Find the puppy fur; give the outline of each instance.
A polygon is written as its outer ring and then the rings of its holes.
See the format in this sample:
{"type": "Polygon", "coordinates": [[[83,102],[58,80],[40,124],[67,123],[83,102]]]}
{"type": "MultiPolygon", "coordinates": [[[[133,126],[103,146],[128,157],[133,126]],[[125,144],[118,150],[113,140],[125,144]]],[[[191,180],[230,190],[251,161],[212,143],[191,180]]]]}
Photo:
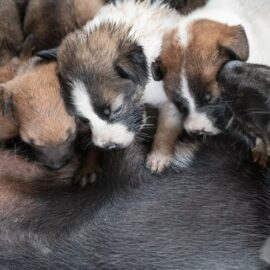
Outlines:
{"type": "Polygon", "coordinates": [[[233,119],[240,125],[244,126],[245,130],[257,137],[256,144],[253,152],[254,156],[254,161],[258,161],[261,165],[265,166],[270,152],[270,106],[269,102],[270,76],[270,67],[261,65],[245,63],[238,61],[232,61],[224,66],[219,73],[218,78],[218,83],[222,90],[222,96],[224,100],[228,105],[233,114],[233,119]]]}
{"type": "Polygon", "coordinates": [[[34,150],[37,160],[49,167],[53,169],[57,169],[63,166],[71,159],[73,151],[73,142],[75,139],[76,126],[74,118],[67,113],[60,91],[60,87],[56,72],[56,62],[45,62],[37,58],[32,58],[29,62],[18,70],[18,74],[13,80],[1,85],[2,101],[2,106],[5,118],[13,120],[19,130],[19,134],[23,141],[29,144],[34,150]]]}
{"type": "MultiPolygon", "coordinates": [[[[103,161],[103,172],[110,172],[102,174],[94,186],[79,191],[64,189],[33,193],[33,188],[28,194],[13,190],[11,184],[5,186],[0,176],[0,248],[0,266],[6,270],[55,269],[73,270],[78,269],[94,270],[107,269],[159,269],[163,270],[172,269],[215,269],[266,270],[270,267],[259,259],[260,250],[269,233],[270,227],[269,214],[269,179],[264,180],[250,161],[246,160],[246,153],[242,145],[235,144],[233,139],[218,136],[205,142],[196,152],[188,168],[184,169],[180,168],[170,169],[161,175],[153,175],[144,166],[144,159],[147,149],[141,144],[134,144],[119,152],[111,151],[103,161]]],[[[4,162],[6,175],[11,176],[18,173],[14,168],[18,163],[6,158],[4,162]]],[[[42,178],[33,170],[28,170],[28,179],[42,178]]]]}
{"type": "Polygon", "coordinates": [[[180,111],[184,112],[185,116],[184,127],[190,133],[215,135],[224,127],[230,118],[229,114],[220,100],[221,91],[217,84],[216,77],[219,70],[226,62],[235,59],[257,63],[270,64],[270,53],[268,48],[270,44],[270,40],[268,34],[268,27],[270,23],[270,1],[264,0],[259,2],[250,0],[246,1],[242,0],[231,0],[227,1],[217,0],[209,0],[205,7],[200,8],[189,15],[180,19],[178,27],[164,38],[163,46],[161,56],[156,62],[153,69],[157,74],[157,79],[164,77],[165,87],[167,93],[175,103],[180,111]],[[222,115],[226,115],[226,121],[222,120],[222,115]]]}
{"type": "Polygon", "coordinates": [[[23,41],[23,36],[21,24],[20,22],[18,10],[13,0],[0,0],[0,16],[1,20],[0,27],[0,66],[4,65],[10,60],[18,54],[21,48],[21,45],[23,41]]]}
{"type": "Polygon", "coordinates": [[[35,35],[36,39],[35,45],[36,51],[55,47],[59,45],[64,37],[69,33],[83,26],[87,21],[91,20],[100,8],[105,4],[105,0],[45,0],[29,0],[26,11],[24,23],[24,32],[26,36],[33,34],[35,35]]]}
{"type": "Polygon", "coordinates": [[[103,7],[95,18],[86,24],[83,29],[70,35],[65,39],[60,47],[58,54],[59,69],[64,91],[64,96],[67,104],[76,115],[89,121],[93,136],[93,143],[99,147],[107,149],[113,149],[127,147],[133,140],[143,124],[143,104],[149,104],[160,109],[160,125],[157,136],[147,162],[149,168],[153,171],[162,171],[169,163],[173,154],[175,142],[181,130],[181,117],[174,105],[169,103],[165,94],[162,82],[155,82],[150,74],[151,63],[160,53],[163,34],[176,25],[179,14],[165,5],[160,1],[128,1],[124,0],[103,7]],[[165,124],[163,119],[169,119],[165,124]]]}

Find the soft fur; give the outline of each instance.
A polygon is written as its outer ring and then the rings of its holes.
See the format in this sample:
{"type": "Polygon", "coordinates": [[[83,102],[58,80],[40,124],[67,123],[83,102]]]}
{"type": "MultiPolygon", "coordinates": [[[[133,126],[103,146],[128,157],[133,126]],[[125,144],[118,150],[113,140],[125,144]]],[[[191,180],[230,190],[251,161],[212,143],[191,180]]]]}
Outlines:
{"type": "Polygon", "coordinates": [[[190,133],[215,135],[220,132],[229,120],[230,116],[224,105],[220,100],[220,90],[216,81],[216,77],[219,70],[228,60],[238,60],[268,64],[270,63],[270,56],[269,49],[270,41],[268,33],[268,29],[270,22],[270,2],[266,0],[260,1],[228,0],[230,1],[214,0],[209,0],[205,6],[187,16],[182,18],[179,22],[178,27],[164,38],[162,51],[159,59],[155,62],[154,71],[158,74],[157,79],[164,78],[166,91],[178,107],[180,111],[185,113],[184,127],[190,133]],[[225,119],[220,116],[225,115],[225,119]]]}
{"type": "MultiPolygon", "coordinates": [[[[80,191],[67,189],[43,191],[32,187],[28,190],[21,191],[9,181],[4,181],[17,173],[14,167],[24,170],[7,153],[1,153],[1,164],[5,169],[5,174],[0,176],[0,264],[3,269],[21,270],[40,269],[63,269],[67,270],[84,269],[179,269],[183,270],[206,269],[229,269],[252,270],[270,269],[260,259],[260,250],[269,233],[269,181],[264,181],[262,177],[246,158],[246,151],[233,140],[223,137],[218,137],[207,142],[196,150],[189,166],[184,168],[176,167],[159,176],[152,175],[144,166],[144,160],[147,149],[141,145],[132,145],[128,149],[106,155],[103,161],[103,173],[93,186],[80,191]]],[[[42,173],[35,168],[28,173],[27,182],[42,173]]]]}
{"type": "Polygon", "coordinates": [[[78,116],[88,120],[93,134],[93,143],[103,149],[113,149],[127,147],[134,139],[143,124],[143,105],[148,104],[161,108],[160,119],[170,119],[167,123],[159,121],[160,127],[147,162],[150,169],[154,171],[162,171],[169,163],[172,157],[176,140],[181,130],[181,118],[174,105],[169,103],[163,89],[163,83],[154,81],[150,74],[151,63],[160,53],[163,34],[176,24],[179,15],[160,1],[129,1],[123,0],[103,7],[94,19],[86,24],[84,29],[68,36],[61,44],[58,55],[59,69],[64,91],[64,97],[72,112],[78,116]]]}

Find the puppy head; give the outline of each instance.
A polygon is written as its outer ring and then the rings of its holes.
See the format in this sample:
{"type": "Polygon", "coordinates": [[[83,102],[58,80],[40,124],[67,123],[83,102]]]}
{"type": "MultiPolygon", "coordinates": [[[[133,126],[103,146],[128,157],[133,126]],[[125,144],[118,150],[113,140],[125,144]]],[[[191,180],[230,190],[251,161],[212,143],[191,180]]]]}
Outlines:
{"type": "Polygon", "coordinates": [[[19,132],[22,140],[30,145],[33,149],[37,159],[42,163],[52,169],[57,169],[65,165],[71,159],[73,152],[73,142],[75,138],[75,121],[73,117],[69,116],[65,109],[64,103],[61,97],[60,86],[56,73],[56,63],[43,63],[41,64],[36,64],[28,70],[2,86],[4,115],[13,117],[19,128],[19,132]]]}
{"type": "Polygon", "coordinates": [[[239,122],[244,124],[248,130],[268,141],[270,136],[270,103],[269,99],[270,87],[270,68],[266,66],[251,64],[238,61],[233,61],[226,64],[221,70],[218,76],[218,81],[219,85],[223,90],[222,94],[223,98],[230,108],[234,116],[239,122]]]}
{"type": "Polygon", "coordinates": [[[165,36],[162,50],[160,58],[151,66],[155,79],[164,79],[165,87],[168,96],[172,99],[179,109],[185,116],[185,120],[184,125],[187,131],[193,133],[205,133],[214,135],[218,133],[230,118],[229,112],[220,100],[221,91],[217,83],[216,77],[221,67],[229,60],[236,59],[247,60],[249,52],[248,47],[248,42],[244,31],[241,26],[230,26],[216,22],[207,20],[199,20],[190,24],[183,30],[181,27],[165,36]]]}
{"type": "Polygon", "coordinates": [[[89,32],[81,31],[71,34],[64,40],[58,52],[58,59],[60,75],[63,91],[63,95],[68,108],[76,116],[83,119],[89,123],[92,133],[92,140],[95,145],[104,149],[114,149],[126,147],[132,142],[142,123],[143,117],[143,100],[142,102],[143,91],[148,79],[147,72],[147,61],[142,47],[128,37],[128,30],[121,26],[115,26],[108,24],[103,24],[89,32]]]}

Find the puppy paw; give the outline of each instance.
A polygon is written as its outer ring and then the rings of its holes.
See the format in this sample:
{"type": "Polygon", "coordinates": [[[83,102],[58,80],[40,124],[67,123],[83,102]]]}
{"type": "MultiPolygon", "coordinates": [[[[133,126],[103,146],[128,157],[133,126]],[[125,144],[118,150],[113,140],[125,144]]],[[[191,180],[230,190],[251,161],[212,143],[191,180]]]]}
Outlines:
{"type": "Polygon", "coordinates": [[[160,173],[164,171],[170,164],[172,160],[172,155],[168,154],[165,154],[160,152],[154,151],[155,152],[151,152],[147,157],[146,165],[148,169],[149,169],[153,172],[151,173],[160,173]]]}
{"type": "Polygon", "coordinates": [[[252,152],[252,156],[253,160],[254,163],[258,163],[261,167],[266,167],[268,160],[269,157],[267,153],[258,151],[255,148],[252,152]]]}
{"type": "Polygon", "coordinates": [[[94,172],[89,172],[85,173],[81,172],[74,178],[74,184],[80,186],[82,188],[83,188],[90,184],[94,184],[96,180],[97,176],[98,175],[94,172]]]}

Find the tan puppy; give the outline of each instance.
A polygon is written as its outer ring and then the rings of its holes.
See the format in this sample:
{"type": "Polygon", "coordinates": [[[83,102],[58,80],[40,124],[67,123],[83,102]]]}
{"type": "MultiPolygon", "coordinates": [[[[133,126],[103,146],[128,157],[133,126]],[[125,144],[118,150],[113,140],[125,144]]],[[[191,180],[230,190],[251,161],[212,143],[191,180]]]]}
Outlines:
{"type": "MultiPolygon", "coordinates": [[[[28,143],[33,149],[37,160],[46,166],[52,169],[58,169],[65,165],[73,156],[73,143],[75,139],[76,128],[75,119],[67,114],[60,92],[60,87],[56,73],[56,63],[52,62],[46,62],[42,61],[38,58],[33,58],[28,65],[24,66],[19,69],[18,74],[13,80],[1,85],[1,98],[3,111],[4,115],[7,119],[12,120],[11,124],[4,124],[10,129],[7,133],[14,135],[11,131],[13,131],[14,125],[17,125],[19,134],[24,142],[28,143]],[[12,128],[9,127],[12,123],[12,128]]],[[[3,137],[7,138],[5,133],[3,137]]]]}
{"type": "Polygon", "coordinates": [[[23,37],[19,15],[16,5],[13,0],[0,0],[0,16],[1,20],[0,25],[0,66],[5,64],[19,52],[23,39],[23,37]]]}
{"type": "Polygon", "coordinates": [[[34,34],[36,37],[36,41],[35,46],[37,51],[39,50],[46,49],[58,46],[63,38],[69,33],[83,26],[87,21],[91,20],[100,8],[105,4],[105,0],[45,0],[30,0],[27,7],[24,23],[24,29],[25,35],[34,34]]]}
{"type": "Polygon", "coordinates": [[[34,40],[35,40],[33,35],[29,35],[27,39],[23,42],[22,49],[19,55],[14,57],[8,62],[4,65],[0,67],[0,83],[4,83],[14,78],[16,74],[18,69],[22,66],[26,64],[28,60],[32,57],[34,48],[34,40]]]}

